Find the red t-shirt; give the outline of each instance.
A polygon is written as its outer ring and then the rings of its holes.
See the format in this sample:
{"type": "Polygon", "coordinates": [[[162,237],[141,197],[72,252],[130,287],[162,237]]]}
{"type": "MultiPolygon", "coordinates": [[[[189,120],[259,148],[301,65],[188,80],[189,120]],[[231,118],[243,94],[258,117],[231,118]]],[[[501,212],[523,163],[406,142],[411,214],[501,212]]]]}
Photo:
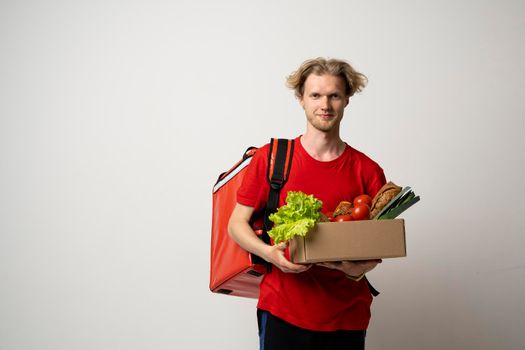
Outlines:
{"type": "MultiPolygon", "coordinates": [[[[258,307],[292,324],[302,328],[321,331],[350,330],[367,330],[370,318],[371,293],[365,280],[356,282],[346,278],[342,272],[313,265],[308,271],[301,273],[285,273],[275,267],[265,275],[261,283],[258,307]]],[[[307,194],[312,194],[323,202],[323,212],[333,211],[341,200],[351,200],[359,194],[368,194],[373,197],[386,182],[383,171],[379,165],[364,154],[347,145],[343,154],[336,159],[326,162],[319,161],[310,156],[302,146],[299,136],[295,141],[295,146],[289,178],[280,193],[279,206],[284,205],[288,191],[301,191],[307,194]]],[[[269,187],[266,177],[266,171],[269,148],[268,143],[257,151],[250,164],[237,195],[238,203],[260,210],[264,208],[268,197],[269,187]]]]}

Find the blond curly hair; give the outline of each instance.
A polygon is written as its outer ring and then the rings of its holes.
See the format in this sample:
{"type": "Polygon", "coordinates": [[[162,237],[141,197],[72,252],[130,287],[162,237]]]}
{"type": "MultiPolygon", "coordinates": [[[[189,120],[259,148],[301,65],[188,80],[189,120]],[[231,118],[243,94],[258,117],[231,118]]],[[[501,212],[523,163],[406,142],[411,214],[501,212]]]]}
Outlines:
{"type": "Polygon", "coordinates": [[[320,58],[310,59],[302,63],[298,70],[297,70],[287,77],[286,84],[290,89],[294,90],[296,96],[301,97],[304,92],[304,84],[307,78],[311,74],[322,75],[327,74],[342,77],[345,81],[346,97],[350,97],[359,92],[366,86],[367,81],[367,77],[361,73],[357,72],[349,63],[343,60],[335,59],[327,59],[319,57],[320,58]]]}

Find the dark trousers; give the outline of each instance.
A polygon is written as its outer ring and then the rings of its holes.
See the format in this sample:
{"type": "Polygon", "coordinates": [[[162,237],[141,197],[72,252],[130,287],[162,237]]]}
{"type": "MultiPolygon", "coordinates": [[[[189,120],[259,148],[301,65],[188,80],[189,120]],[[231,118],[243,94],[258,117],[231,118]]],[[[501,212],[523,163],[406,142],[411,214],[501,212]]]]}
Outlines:
{"type": "Polygon", "coordinates": [[[257,310],[260,344],[260,350],[353,350],[364,350],[366,331],[347,331],[343,330],[339,331],[327,332],[313,331],[300,328],[290,324],[283,320],[274,316],[267,311],[257,310]]]}

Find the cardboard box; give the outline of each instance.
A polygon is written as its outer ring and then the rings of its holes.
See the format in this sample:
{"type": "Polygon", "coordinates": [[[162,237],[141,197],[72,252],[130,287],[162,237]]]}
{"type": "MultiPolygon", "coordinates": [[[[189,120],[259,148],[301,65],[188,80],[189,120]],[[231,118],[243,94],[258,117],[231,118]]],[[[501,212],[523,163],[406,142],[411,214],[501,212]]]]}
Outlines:
{"type": "Polygon", "coordinates": [[[404,219],[394,219],[392,220],[369,220],[342,222],[335,222],[319,223],[304,237],[296,237],[290,241],[290,252],[291,260],[296,263],[312,263],[328,261],[357,260],[366,260],[370,259],[402,257],[406,256],[404,219]]]}

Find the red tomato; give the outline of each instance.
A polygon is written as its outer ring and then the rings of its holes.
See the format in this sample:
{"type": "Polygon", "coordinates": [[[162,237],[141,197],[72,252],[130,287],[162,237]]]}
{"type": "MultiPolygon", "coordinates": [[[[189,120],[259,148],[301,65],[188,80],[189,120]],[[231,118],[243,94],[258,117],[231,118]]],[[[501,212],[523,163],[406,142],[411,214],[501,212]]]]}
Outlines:
{"type": "Polygon", "coordinates": [[[353,220],[353,218],[352,214],[342,214],[344,215],[339,215],[335,217],[334,221],[337,222],[349,221],[353,220]]]}
{"type": "Polygon", "coordinates": [[[370,215],[370,210],[368,206],[363,204],[355,207],[351,215],[354,220],[365,220],[369,219],[370,215]]]}
{"type": "Polygon", "coordinates": [[[354,198],[353,203],[354,207],[356,207],[363,204],[368,205],[366,206],[371,207],[372,203],[372,198],[369,196],[365,194],[363,194],[354,198]]]}
{"type": "Polygon", "coordinates": [[[329,221],[331,222],[335,221],[334,220],[333,212],[329,211],[331,212],[326,212],[328,213],[324,214],[329,221]]]}

